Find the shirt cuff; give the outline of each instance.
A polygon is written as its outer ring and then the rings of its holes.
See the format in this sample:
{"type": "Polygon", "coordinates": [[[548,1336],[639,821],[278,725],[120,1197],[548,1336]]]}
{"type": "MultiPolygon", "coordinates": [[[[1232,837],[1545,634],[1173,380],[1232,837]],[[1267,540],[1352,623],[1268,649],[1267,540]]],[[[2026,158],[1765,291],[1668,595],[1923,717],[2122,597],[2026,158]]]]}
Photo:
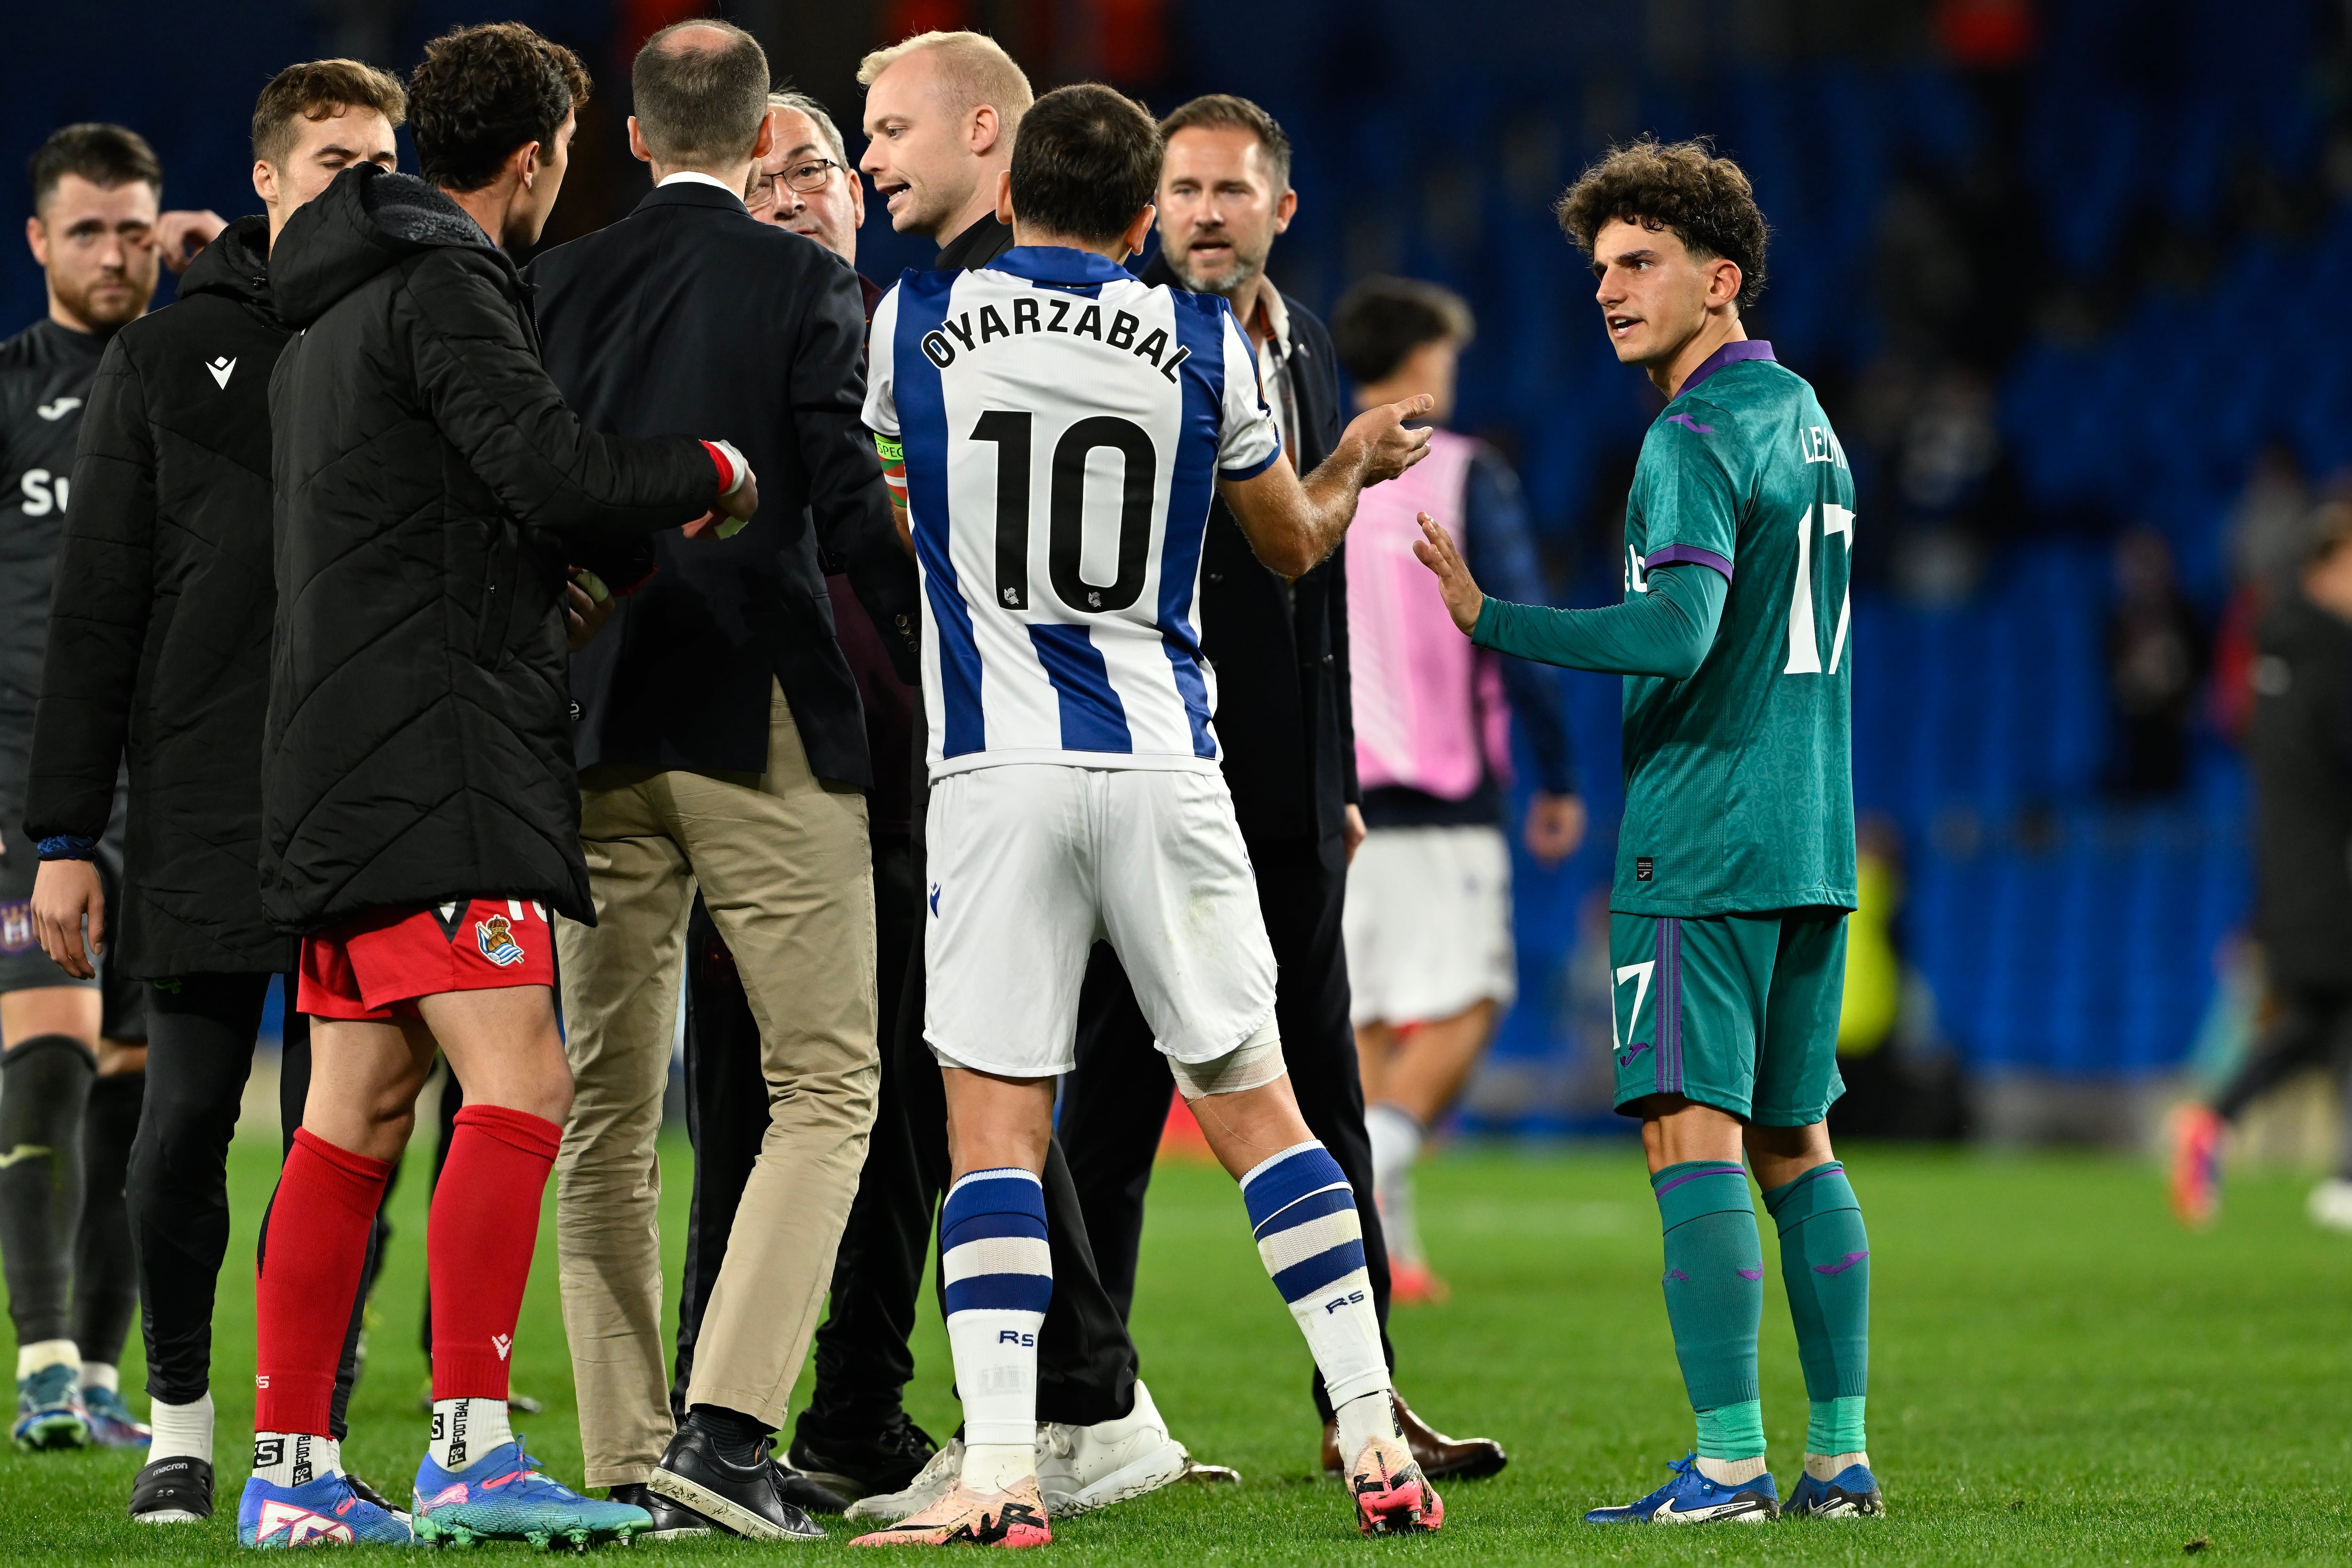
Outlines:
{"type": "Polygon", "coordinates": [[[93,860],[98,839],[78,835],[57,835],[38,841],[38,858],[44,862],[58,860],[93,860]]]}
{"type": "Polygon", "coordinates": [[[1219,473],[1222,479],[1234,481],[1244,481],[1254,478],[1269,469],[1282,455],[1282,449],[1278,440],[1273,449],[1258,463],[1234,467],[1221,467],[1219,473]]]}

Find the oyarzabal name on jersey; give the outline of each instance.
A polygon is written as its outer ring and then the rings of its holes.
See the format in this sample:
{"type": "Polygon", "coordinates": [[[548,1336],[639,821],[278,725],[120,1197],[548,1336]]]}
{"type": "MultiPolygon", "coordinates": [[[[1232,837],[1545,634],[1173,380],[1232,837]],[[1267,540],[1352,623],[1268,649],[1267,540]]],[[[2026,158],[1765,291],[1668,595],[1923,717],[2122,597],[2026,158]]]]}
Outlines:
{"type": "Polygon", "coordinates": [[[1109,349],[1124,350],[1150,362],[1171,383],[1176,383],[1178,368],[1190,357],[1191,349],[1180,346],[1169,354],[1170,337],[1167,329],[1156,328],[1138,340],[1141,319],[1127,310],[1114,310],[1106,332],[1101,305],[1088,301],[1072,322],[1068,319],[1080,303],[1075,298],[1049,296],[1014,298],[1009,304],[1013,319],[1010,327],[993,304],[980,305],[977,314],[968,309],[920,339],[921,350],[934,365],[944,371],[956,361],[960,349],[967,353],[993,340],[1034,333],[1090,338],[1109,349]]]}

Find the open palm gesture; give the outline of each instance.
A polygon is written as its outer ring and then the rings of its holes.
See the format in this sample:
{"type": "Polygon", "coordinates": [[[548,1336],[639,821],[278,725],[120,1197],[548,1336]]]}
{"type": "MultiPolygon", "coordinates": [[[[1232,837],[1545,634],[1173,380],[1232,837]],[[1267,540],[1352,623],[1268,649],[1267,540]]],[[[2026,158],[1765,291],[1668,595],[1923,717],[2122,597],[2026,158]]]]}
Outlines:
{"type": "Polygon", "coordinates": [[[1437,577],[1444,601],[1456,626],[1467,635],[1478,622],[1485,597],[1478,588],[1450,534],[1425,512],[1416,515],[1424,538],[1412,546],[1415,556],[1437,577]]]}

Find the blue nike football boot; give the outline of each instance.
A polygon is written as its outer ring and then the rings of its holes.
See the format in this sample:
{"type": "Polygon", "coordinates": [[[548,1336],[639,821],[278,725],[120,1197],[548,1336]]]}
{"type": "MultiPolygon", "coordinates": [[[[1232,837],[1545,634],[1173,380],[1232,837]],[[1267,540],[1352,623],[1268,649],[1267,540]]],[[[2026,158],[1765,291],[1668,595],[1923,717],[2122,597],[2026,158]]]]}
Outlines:
{"type": "Polygon", "coordinates": [[[341,1473],[330,1473],[296,1487],[283,1487],[257,1477],[248,1479],[242,1495],[237,1520],[238,1539],[245,1547],[265,1549],[363,1544],[409,1546],[415,1543],[410,1527],[398,1515],[361,1499],[341,1473]]]}
{"type": "Polygon", "coordinates": [[[1595,1509],[1583,1516],[1587,1523],[1693,1523],[1723,1521],[1762,1523],[1777,1517],[1779,1511],[1777,1488],[1769,1471],[1743,1483],[1717,1483],[1698,1471],[1695,1453],[1670,1466],[1675,1478],[1657,1490],[1630,1505],[1595,1509]]]}
{"type": "Polygon", "coordinates": [[[142,1448],[152,1445],[152,1428],[136,1420],[117,1389],[94,1386],[81,1390],[84,1411],[92,1443],[110,1448],[142,1448]]]}
{"type": "Polygon", "coordinates": [[[636,1506],[586,1498],[543,1474],[517,1440],[495,1448],[459,1472],[446,1471],[428,1456],[421,1462],[415,1484],[415,1528],[421,1541],[463,1545],[487,1540],[520,1540],[542,1550],[559,1542],[581,1550],[604,1540],[625,1543],[654,1524],[650,1513],[636,1506]]]}
{"type": "Polygon", "coordinates": [[[1808,1472],[1801,1474],[1784,1511],[1793,1516],[1821,1518],[1880,1517],[1885,1512],[1883,1495],[1870,1469],[1859,1463],[1848,1466],[1829,1482],[1818,1480],[1808,1472]]]}
{"type": "Polygon", "coordinates": [[[57,1362],[18,1380],[17,1418],[12,1431],[16,1446],[26,1450],[76,1448],[88,1445],[91,1431],[79,1400],[77,1366],[57,1362]]]}

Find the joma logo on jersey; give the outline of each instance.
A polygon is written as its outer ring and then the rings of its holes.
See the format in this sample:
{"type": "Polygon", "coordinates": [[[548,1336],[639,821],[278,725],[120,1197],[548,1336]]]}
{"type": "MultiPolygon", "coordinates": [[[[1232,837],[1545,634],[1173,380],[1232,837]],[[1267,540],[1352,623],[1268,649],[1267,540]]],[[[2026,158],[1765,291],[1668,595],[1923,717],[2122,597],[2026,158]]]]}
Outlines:
{"type": "Polygon", "coordinates": [[[1071,325],[1063,324],[1078,303],[1072,298],[1047,295],[1017,297],[1010,304],[1013,321],[1010,327],[992,303],[979,307],[976,324],[970,309],[922,337],[920,349],[935,366],[944,371],[957,360],[959,342],[965,352],[1001,338],[1010,339],[1032,333],[1089,338],[1106,347],[1126,350],[1150,361],[1171,384],[1178,380],[1177,370],[1190,356],[1190,348],[1179,347],[1169,356],[1169,333],[1158,327],[1139,340],[1136,336],[1142,324],[1130,311],[1114,310],[1108,333],[1104,329],[1102,306],[1088,302],[1071,325]]]}

